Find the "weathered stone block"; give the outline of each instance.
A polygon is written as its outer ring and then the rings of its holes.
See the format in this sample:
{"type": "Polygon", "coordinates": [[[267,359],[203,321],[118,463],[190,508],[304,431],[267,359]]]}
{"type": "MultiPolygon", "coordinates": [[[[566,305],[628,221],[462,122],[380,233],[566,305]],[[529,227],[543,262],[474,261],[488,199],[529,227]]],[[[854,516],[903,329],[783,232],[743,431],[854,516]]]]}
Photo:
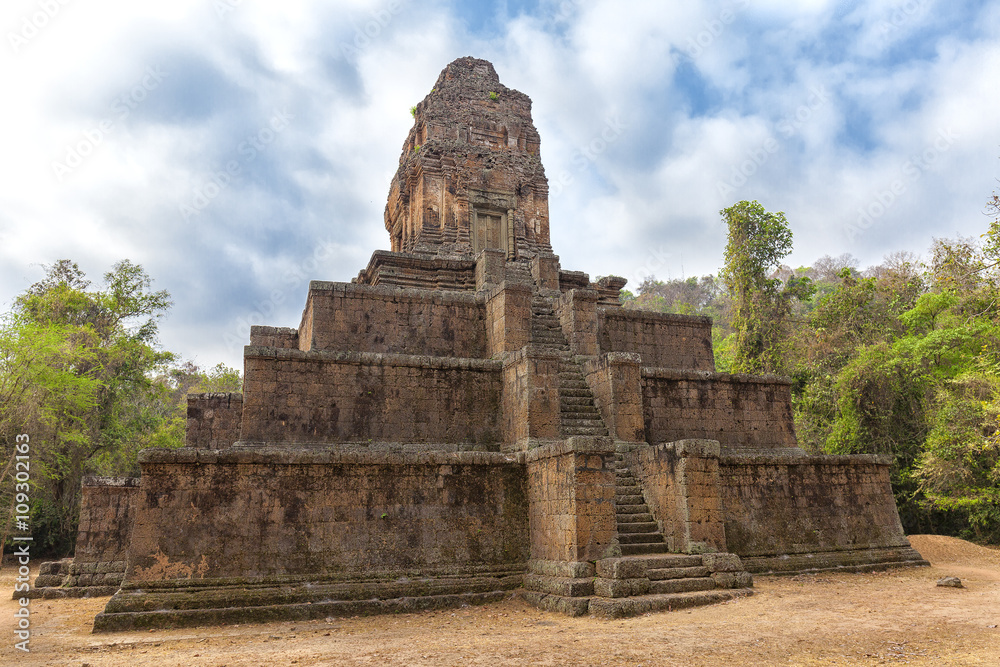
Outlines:
{"type": "Polygon", "coordinates": [[[646,578],[622,579],[610,579],[598,577],[594,580],[593,585],[594,594],[601,597],[610,598],[621,598],[633,596],[644,595],[648,593],[650,589],[650,581],[646,578]]]}
{"type": "Polygon", "coordinates": [[[545,290],[559,290],[559,259],[556,255],[549,253],[539,253],[532,258],[531,263],[531,274],[536,286],[540,289],[545,290]]]}
{"type": "Polygon", "coordinates": [[[712,572],[736,572],[744,570],[742,563],[737,555],[729,553],[712,553],[710,554],[704,554],[702,558],[704,565],[709,568],[712,572]]]}

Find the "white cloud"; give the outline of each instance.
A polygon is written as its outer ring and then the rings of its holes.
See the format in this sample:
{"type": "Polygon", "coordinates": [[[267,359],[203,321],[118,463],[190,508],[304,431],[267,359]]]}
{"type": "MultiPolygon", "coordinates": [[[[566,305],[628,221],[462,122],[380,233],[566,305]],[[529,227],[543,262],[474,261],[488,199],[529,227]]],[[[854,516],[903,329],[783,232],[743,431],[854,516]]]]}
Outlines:
{"type": "Polygon", "coordinates": [[[209,366],[220,360],[239,366],[239,338],[250,319],[295,327],[308,278],[347,280],[365,265],[372,249],[388,247],[381,212],[411,118],[407,110],[428,92],[440,70],[455,57],[470,55],[492,59],[504,83],[531,95],[549,182],[569,176],[551,202],[553,244],[567,268],[598,274],[692,275],[717,270],[725,242],[718,209],[746,197],[787,213],[796,235],[795,263],[849,251],[868,263],[893,250],[923,251],[933,235],[977,235],[986,225],[981,206],[995,186],[1000,130],[994,120],[999,101],[998,1],[982,2],[978,13],[929,0],[860,3],[845,11],[839,3],[769,0],[693,3],[552,2],[477,34],[444,2],[235,2],[223,17],[202,0],[162,2],[70,1],[15,52],[10,40],[39,9],[36,1],[11,0],[1,12],[6,48],[0,54],[0,79],[14,98],[0,112],[0,138],[8,158],[0,163],[0,300],[6,303],[41,275],[40,264],[73,257],[95,279],[123,256],[141,262],[177,302],[162,328],[164,345],[209,366]],[[232,159],[241,170],[195,218],[184,220],[178,209],[232,159]],[[295,116],[289,126],[251,160],[238,148],[280,108],[295,116]],[[51,166],[87,141],[106,119],[114,123],[79,166],[60,181],[51,166]],[[871,224],[851,234],[851,225],[901,178],[906,186],[871,224]],[[911,178],[904,166],[950,129],[958,137],[911,178]],[[756,156],[761,156],[726,200],[718,188],[756,156]],[[162,85],[130,97],[156,65],[169,73],[162,85]],[[122,98],[135,104],[126,119],[118,114],[122,98]],[[610,124],[620,128],[611,141],[600,141],[610,124]]]}

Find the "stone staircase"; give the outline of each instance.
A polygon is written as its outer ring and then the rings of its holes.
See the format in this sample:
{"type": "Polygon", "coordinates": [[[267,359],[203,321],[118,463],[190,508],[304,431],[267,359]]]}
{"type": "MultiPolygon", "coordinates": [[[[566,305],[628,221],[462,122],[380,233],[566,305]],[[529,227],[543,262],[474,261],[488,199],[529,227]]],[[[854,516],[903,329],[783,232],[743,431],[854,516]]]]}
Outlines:
{"type": "Polygon", "coordinates": [[[615,504],[618,537],[621,557],[603,559],[597,562],[594,595],[589,604],[590,614],[610,618],[618,618],[656,611],[666,611],[721,602],[752,593],[752,578],[744,569],[739,558],[732,554],[685,554],[669,553],[667,543],[644,498],[640,484],[624,461],[622,454],[617,454],[615,504]]]}
{"type": "Polygon", "coordinates": [[[697,555],[664,553],[601,559],[596,564],[597,577],[594,581],[594,596],[589,600],[588,610],[592,615],[608,618],[619,618],[660,611],[668,611],[723,602],[752,594],[752,576],[744,571],[739,558],[732,554],[707,554],[697,555]]]}
{"type": "Polygon", "coordinates": [[[624,462],[622,454],[616,454],[616,476],[615,507],[618,535],[622,556],[648,554],[662,554],[668,552],[667,544],[643,497],[641,487],[629,468],[624,462]]]}
{"type": "Polygon", "coordinates": [[[554,310],[548,299],[536,294],[532,299],[531,343],[556,351],[561,355],[559,374],[560,416],[560,431],[562,436],[608,436],[609,432],[603,421],[595,404],[593,395],[587,384],[580,365],[573,357],[570,348],[554,310]]]}
{"type": "MultiPolygon", "coordinates": [[[[704,554],[700,555],[669,553],[667,543],[644,498],[640,483],[626,463],[622,454],[616,454],[614,502],[620,555],[599,560],[592,567],[590,576],[550,576],[540,572],[527,575],[523,596],[537,606],[575,615],[587,613],[607,618],[618,618],[656,611],[665,611],[721,602],[752,593],[752,578],[744,569],[739,558],[731,554],[704,554]]],[[[559,353],[560,432],[562,436],[608,436],[609,432],[601,417],[578,360],[574,357],[549,298],[537,293],[533,294],[530,343],[559,353]]]]}

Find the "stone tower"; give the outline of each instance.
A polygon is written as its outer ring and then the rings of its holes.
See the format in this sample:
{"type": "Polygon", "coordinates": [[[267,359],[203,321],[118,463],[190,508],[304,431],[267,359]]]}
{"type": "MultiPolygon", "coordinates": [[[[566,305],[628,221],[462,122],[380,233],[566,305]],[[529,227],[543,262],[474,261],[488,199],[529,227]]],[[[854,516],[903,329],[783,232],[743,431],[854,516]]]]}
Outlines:
{"type": "Polygon", "coordinates": [[[539,155],[540,139],[531,119],[531,100],[521,92],[503,86],[490,62],[466,57],[454,61],[443,70],[430,93],[414,109],[414,125],[407,136],[385,210],[385,226],[390,235],[392,251],[473,257],[486,248],[503,251],[507,260],[529,259],[539,252],[550,253],[547,182],[539,155]]]}

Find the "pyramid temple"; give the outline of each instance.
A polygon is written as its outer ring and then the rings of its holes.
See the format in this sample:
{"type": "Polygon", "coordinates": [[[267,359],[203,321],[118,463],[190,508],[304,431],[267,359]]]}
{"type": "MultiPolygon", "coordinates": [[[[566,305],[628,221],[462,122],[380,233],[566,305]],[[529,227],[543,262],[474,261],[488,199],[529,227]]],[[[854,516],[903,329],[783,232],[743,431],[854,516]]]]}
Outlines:
{"type": "Polygon", "coordinates": [[[313,281],[297,328],[253,327],[245,355],[243,393],[190,395],[186,448],[142,452],[139,485],[117,483],[113,514],[102,514],[97,481],[85,499],[89,527],[128,515],[128,531],[112,531],[118,549],[94,546],[96,527],[86,537],[89,560],[68,583],[121,585],[95,623],[95,631],[367,614],[486,603],[518,593],[540,608],[611,618],[717,602],[752,593],[752,575],[926,564],[904,536],[889,483],[889,460],[873,456],[807,456],[795,443],[789,380],[771,376],[732,375],[715,371],[709,318],[623,309],[618,295],[626,280],[563,269],[550,241],[548,187],[528,96],[502,85],[490,62],[462,57],[448,65],[417,107],[389,192],[384,219],[392,250],[377,252],[351,283],[313,281]]]}

